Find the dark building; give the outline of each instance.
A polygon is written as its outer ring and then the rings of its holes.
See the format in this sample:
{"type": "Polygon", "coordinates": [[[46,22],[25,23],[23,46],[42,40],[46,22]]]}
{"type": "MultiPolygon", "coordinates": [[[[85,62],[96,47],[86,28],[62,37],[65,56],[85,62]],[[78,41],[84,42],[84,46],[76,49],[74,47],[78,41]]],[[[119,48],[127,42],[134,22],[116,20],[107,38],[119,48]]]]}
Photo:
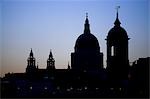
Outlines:
{"type": "Polygon", "coordinates": [[[75,47],[75,52],[71,54],[71,66],[68,64],[68,69],[55,69],[55,60],[51,50],[47,62],[47,66],[45,69],[41,69],[36,65],[36,61],[34,57],[32,49],[27,60],[27,67],[25,73],[9,73],[4,75],[6,76],[2,78],[1,87],[2,93],[2,97],[13,98],[31,97],[32,98],[38,97],[42,98],[53,97],[82,97],[86,98],[91,97],[96,97],[109,98],[111,97],[116,98],[131,97],[138,98],[136,97],[149,98],[149,69],[150,58],[141,58],[137,61],[131,66],[129,68],[128,51],[128,41],[129,39],[127,33],[120,25],[121,24],[118,18],[118,11],[117,13],[117,17],[115,22],[115,26],[109,31],[107,38],[107,69],[103,68],[103,53],[100,52],[100,47],[97,39],[90,31],[90,26],[87,14],[84,26],[84,33],[79,36],[76,42],[75,47]]]}
{"type": "Polygon", "coordinates": [[[128,71],[129,67],[128,52],[128,41],[129,39],[127,33],[124,28],[123,28],[119,25],[121,24],[118,17],[118,12],[117,10],[117,15],[116,19],[114,23],[114,27],[108,32],[108,35],[106,41],[107,39],[107,67],[109,74],[112,79],[127,79],[128,71]]]}
{"type": "Polygon", "coordinates": [[[88,71],[91,70],[89,71],[95,70],[99,70],[103,68],[103,53],[100,52],[100,48],[97,38],[92,34],[91,34],[90,30],[90,26],[88,18],[88,16],[86,16],[86,18],[84,26],[84,33],[80,35],[76,41],[75,48],[74,46],[75,52],[73,53],[71,53],[71,65],[73,70],[79,70],[83,71],[84,70],[88,71]]]}
{"type": "Polygon", "coordinates": [[[130,70],[130,77],[129,81],[130,79],[130,83],[129,87],[130,85],[129,89],[130,87],[129,91],[131,97],[132,96],[138,95],[140,97],[145,97],[143,96],[149,97],[149,71],[150,61],[150,57],[146,57],[148,58],[139,58],[138,60],[134,61],[130,70]]]}

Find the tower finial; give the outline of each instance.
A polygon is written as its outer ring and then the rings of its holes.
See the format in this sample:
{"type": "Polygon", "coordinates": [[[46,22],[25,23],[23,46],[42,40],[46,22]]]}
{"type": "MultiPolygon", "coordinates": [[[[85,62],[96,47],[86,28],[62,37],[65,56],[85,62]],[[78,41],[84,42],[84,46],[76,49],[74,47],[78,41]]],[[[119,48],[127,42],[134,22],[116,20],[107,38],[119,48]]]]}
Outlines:
{"type": "Polygon", "coordinates": [[[84,33],[89,34],[90,32],[90,26],[88,18],[88,13],[86,13],[86,18],[84,26],[84,33]]]}
{"type": "Polygon", "coordinates": [[[120,26],[121,23],[120,22],[118,16],[118,11],[120,7],[121,6],[116,6],[117,13],[115,23],[114,21],[115,26],[120,26]]]}
{"type": "Polygon", "coordinates": [[[31,47],[30,56],[34,57],[33,56],[33,54],[32,49],[31,47]]]}
{"type": "Polygon", "coordinates": [[[49,57],[53,57],[51,48],[50,51],[49,57]]]}
{"type": "Polygon", "coordinates": [[[32,52],[32,47],[31,49],[31,54],[32,52]]]}
{"type": "Polygon", "coordinates": [[[88,18],[88,13],[86,11],[86,18],[88,18]]]}
{"type": "Polygon", "coordinates": [[[116,6],[117,14],[117,19],[118,17],[118,11],[120,7],[121,6],[116,6]]]}

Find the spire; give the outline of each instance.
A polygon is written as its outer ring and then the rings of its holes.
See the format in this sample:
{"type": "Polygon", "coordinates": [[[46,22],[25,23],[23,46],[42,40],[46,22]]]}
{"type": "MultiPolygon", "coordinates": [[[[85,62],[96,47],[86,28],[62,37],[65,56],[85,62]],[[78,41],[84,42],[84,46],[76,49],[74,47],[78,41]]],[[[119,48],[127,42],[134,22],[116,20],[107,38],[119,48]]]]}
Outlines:
{"type": "Polygon", "coordinates": [[[84,26],[84,33],[90,33],[90,27],[88,17],[88,13],[86,13],[86,18],[84,26]]]}
{"type": "Polygon", "coordinates": [[[33,56],[32,47],[29,55],[29,56],[27,60],[27,65],[26,72],[30,72],[31,73],[36,71],[35,68],[36,70],[35,59],[33,56]]]}
{"type": "Polygon", "coordinates": [[[53,57],[51,49],[50,50],[49,58],[52,57],[53,57]]]}
{"type": "Polygon", "coordinates": [[[47,69],[55,69],[55,61],[53,57],[51,49],[50,50],[49,58],[47,60],[47,69]]]}
{"type": "Polygon", "coordinates": [[[86,13],[86,20],[88,17],[88,13],[86,13]]]}
{"type": "Polygon", "coordinates": [[[30,56],[34,57],[33,56],[33,54],[32,49],[31,47],[30,56]]]}
{"type": "Polygon", "coordinates": [[[116,19],[114,23],[115,26],[120,26],[121,23],[120,22],[118,16],[118,9],[121,7],[119,6],[116,7],[117,12],[116,19]]]}

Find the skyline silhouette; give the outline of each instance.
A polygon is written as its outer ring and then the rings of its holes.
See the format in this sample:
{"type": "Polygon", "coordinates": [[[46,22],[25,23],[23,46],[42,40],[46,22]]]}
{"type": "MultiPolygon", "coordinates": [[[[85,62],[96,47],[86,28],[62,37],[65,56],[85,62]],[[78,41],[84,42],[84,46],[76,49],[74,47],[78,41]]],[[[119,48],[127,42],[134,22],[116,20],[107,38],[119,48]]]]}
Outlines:
{"type": "Polygon", "coordinates": [[[54,57],[51,49],[47,61],[47,68],[39,68],[38,64],[36,64],[36,59],[33,52],[31,48],[27,62],[26,71],[22,73],[9,73],[5,74],[5,77],[1,78],[1,92],[2,98],[35,98],[35,97],[39,98],[61,97],[61,98],[68,97],[72,98],[74,97],[93,98],[97,97],[101,98],[105,97],[106,98],[110,97],[115,98],[123,98],[127,97],[132,98],[149,98],[149,73],[150,57],[140,58],[131,64],[129,64],[129,57],[128,48],[129,40],[128,33],[121,24],[119,17],[118,8],[116,14],[116,18],[114,22],[114,26],[110,29],[107,35],[106,42],[107,40],[107,66],[108,67],[104,68],[103,59],[103,52],[100,51],[100,46],[96,36],[91,33],[90,24],[88,16],[88,13],[86,13],[84,28],[84,32],[77,38],[74,49],[74,52],[71,53],[71,66],[68,62],[68,69],[59,69],[55,68],[55,57],[54,57]]]}
{"type": "Polygon", "coordinates": [[[148,42],[149,44],[148,37],[148,1],[120,1],[116,2],[110,1],[76,1],[71,2],[67,1],[14,1],[16,0],[11,1],[7,1],[1,1],[2,14],[2,18],[0,18],[4,21],[0,25],[4,27],[1,33],[2,40],[1,59],[1,76],[9,72],[25,72],[23,68],[26,68],[26,58],[31,47],[35,54],[39,67],[40,68],[46,68],[46,62],[48,54],[50,49],[52,49],[55,58],[56,64],[56,68],[67,68],[68,62],[71,63],[71,59],[70,54],[73,50],[76,38],[83,32],[83,28],[82,23],[84,23],[83,19],[86,13],[88,11],[91,24],[91,32],[97,37],[102,51],[104,55],[104,59],[103,62],[106,67],[106,36],[109,30],[113,26],[113,22],[115,18],[115,6],[120,5],[121,7],[119,16],[123,26],[128,32],[130,40],[129,47],[129,61],[132,62],[136,60],[141,57],[148,57],[148,42]]]}

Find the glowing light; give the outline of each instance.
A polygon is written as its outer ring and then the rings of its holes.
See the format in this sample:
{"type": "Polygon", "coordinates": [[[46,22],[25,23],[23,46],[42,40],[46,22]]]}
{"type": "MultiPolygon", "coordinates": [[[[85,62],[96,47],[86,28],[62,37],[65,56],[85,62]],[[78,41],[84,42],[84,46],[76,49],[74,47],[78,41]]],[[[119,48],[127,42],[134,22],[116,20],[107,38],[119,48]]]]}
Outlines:
{"type": "Polygon", "coordinates": [[[83,73],[84,71],[84,73],[88,71],[84,70],[83,73]]]}
{"type": "Polygon", "coordinates": [[[17,87],[17,90],[20,90],[20,87],[17,87]]]}
{"type": "Polygon", "coordinates": [[[44,89],[47,90],[48,89],[45,85],[44,89]]]}
{"type": "Polygon", "coordinates": [[[122,89],[123,88],[119,88],[120,92],[122,89]]]}
{"type": "Polygon", "coordinates": [[[70,87],[70,90],[73,90],[73,87],[70,87]]]}
{"type": "Polygon", "coordinates": [[[48,79],[48,76],[45,76],[44,79],[48,79]]]}
{"type": "Polygon", "coordinates": [[[84,89],[87,90],[87,86],[85,86],[84,89]]]}
{"type": "Polygon", "coordinates": [[[67,89],[67,91],[72,91],[69,89],[67,89]]]}
{"type": "Polygon", "coordinates": [[[32,86],[30,86],[30,90],[32,90],[32,86]]]}
{"type": "Polygon", "coordinates": [[[82,88],[79,88],[76,90],[81,91],[82,91],[82,88]]]}

